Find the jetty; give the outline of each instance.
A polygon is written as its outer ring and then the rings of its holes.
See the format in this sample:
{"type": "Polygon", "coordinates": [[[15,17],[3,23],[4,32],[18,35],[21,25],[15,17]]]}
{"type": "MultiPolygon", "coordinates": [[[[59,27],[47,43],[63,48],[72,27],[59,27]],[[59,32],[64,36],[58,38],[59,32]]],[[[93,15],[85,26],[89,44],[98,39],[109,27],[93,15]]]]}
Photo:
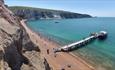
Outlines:
{"type": "Polygon", "coordinates": [[[101,31],[98,33],[91,33],[90,36],[79,41],[75,42],[71,44],[66,45],[59,48],[55,49],[55,52],[62,52],[60,51],[66,52],[71,51],[77,48],[80,48],[86,45],[96,39],[102,40],[106,39],[107,35],[107,32],[105,31],[101,31]]]}

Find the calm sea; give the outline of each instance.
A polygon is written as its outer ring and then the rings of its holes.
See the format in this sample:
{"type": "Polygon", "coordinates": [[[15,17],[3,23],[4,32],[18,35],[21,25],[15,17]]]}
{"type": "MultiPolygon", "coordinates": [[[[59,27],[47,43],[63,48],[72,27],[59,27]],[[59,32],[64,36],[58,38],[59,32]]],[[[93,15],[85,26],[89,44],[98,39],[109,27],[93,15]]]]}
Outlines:
{"type": "Polygon", "coordinates": [[[87,62],[94,66],[96,69],[97,70],[115,70],[115,18],[105,17],[107,18],[92,18],[76,19],[66,19],[44,20],[30,21],[29,20],[27,25],[32,29],[37,32],[38,31],[43,35],[52,39],[59,43],[61,46],[72,43],[73,42],[79,41],[80,40],[84,38],[84,37],[88,37],[91,32],[96,32],[103,31],[103,30],[108,32],[108,38],[106,40],[102,41],[96,40],[88,45],[84,47],[74,51],[72,52],[75,54],[78,56],[79,56],[87,62]]]}

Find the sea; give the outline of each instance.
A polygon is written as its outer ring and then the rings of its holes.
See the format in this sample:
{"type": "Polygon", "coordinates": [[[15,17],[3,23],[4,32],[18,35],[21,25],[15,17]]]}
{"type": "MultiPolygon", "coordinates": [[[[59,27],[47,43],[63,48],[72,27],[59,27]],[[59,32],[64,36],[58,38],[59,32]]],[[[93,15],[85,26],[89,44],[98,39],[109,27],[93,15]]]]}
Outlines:
{"type": "Polygon", "coordinates": [[[100,40],[96,39],[96,40],[81,48],[77,49],[73,51],[72,52],[77,56],[78,56],[94,67],[95,67],[96,70],[115,70],[115,17],[96,17],[94,18],[89,18],[73,19],[45,19],[33,21],[28,21],[27,26],[33,30],[33,31],[38,32],[43,35],[43,36],[51,39],[61,45],[60,46],[60,47],[66,45],[67,45],[80,40],[84,38],[89,36],[92,33],[103,31],[106,31],[108,33],[108,37],[104,40],[100,40]]]}

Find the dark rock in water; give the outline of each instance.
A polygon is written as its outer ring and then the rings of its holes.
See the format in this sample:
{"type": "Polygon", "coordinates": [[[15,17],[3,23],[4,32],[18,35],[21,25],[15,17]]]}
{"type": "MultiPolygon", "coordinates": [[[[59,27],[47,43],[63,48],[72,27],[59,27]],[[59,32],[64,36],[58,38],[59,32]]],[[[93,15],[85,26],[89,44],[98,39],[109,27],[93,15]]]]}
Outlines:
{"type": "Polygon", "coordinates": [[[9,9],[13,11],[15,14],[16,15],[22,18],[30,20],[46,19],[63,19],[76,18],[91,18],[91,16],[86,14],[82,14],[70,12],[64,11],[55,10],[43,9],[37,8],[25,7],[15,6],[13,7],[9,7],[9,9]]]}

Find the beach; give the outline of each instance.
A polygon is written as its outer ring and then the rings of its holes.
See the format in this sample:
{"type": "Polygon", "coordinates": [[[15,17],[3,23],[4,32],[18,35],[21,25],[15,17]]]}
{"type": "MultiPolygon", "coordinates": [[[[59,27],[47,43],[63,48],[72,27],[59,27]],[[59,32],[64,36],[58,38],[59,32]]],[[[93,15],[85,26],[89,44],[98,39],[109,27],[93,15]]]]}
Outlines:
{"type": "Polygon", "coordinates": [[[38,47],[39,45],[40,51],[41,49],[41,54],[48,62],[50,66],[53,70],[95,70],[94,67],[93,67],[87,63],[79,57],[78,57],[75,55],[71,53],[67,52],[62,52],[54,53],[54,50],[53,49],[58,47],[61,45],[58,45],[58,44],[48,40],[49,39],[45,38],[38,33],[37,33],[33,31],[29,28],[26,26],[25,20],[23,20],[22,19],[21,24],[25,29],[33,43],[35,43],[38,47]]]}

